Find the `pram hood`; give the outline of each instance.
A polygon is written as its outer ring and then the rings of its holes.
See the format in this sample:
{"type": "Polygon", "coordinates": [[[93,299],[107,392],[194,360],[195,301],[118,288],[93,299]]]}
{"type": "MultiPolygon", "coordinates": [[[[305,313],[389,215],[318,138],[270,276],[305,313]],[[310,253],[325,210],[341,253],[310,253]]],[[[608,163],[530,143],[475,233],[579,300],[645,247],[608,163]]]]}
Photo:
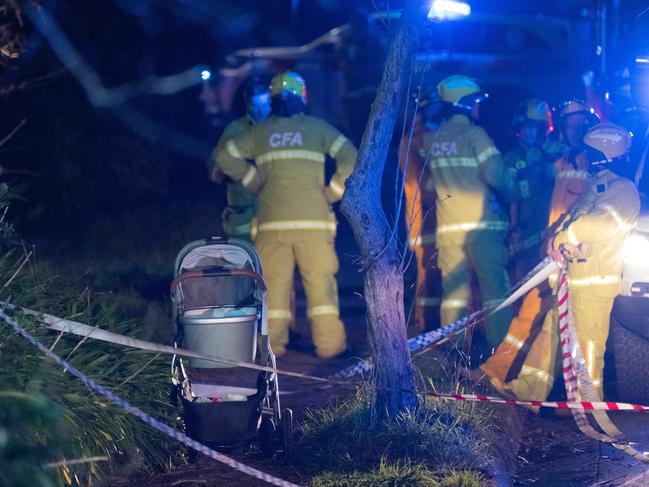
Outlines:
{"type": "MultiPolygon", "coordinates": [[[[238,276],[223,276],[217,277],[207,276],[200,278],[190,279],[179,284],[174,300],[176,310],[182,312],[188,310],[200,308],[227,307],[239,307],[261,306],[263,297],[252,280],[246,277],[238,276]]],[[[251,270],[261,275],[261,265],[258,257],[253,247],[246,242],[236,239],[209,239],[192,242],[183,248],[177,257],[174,272],[175,277],[186,272],[213,269],[231,270],[236,269],[251,270]]]]}
{"type": "Polygon", "coordinates": [[[204,267],[221,266],[230,269],[249,269],[263,276],[261,264],[258,256],[253,246],[248,242],[237,239],[225,239],[209,238],[191,242],[181,249],[176,259],[173,277],[177,277],[180,273],[204,267]]]}

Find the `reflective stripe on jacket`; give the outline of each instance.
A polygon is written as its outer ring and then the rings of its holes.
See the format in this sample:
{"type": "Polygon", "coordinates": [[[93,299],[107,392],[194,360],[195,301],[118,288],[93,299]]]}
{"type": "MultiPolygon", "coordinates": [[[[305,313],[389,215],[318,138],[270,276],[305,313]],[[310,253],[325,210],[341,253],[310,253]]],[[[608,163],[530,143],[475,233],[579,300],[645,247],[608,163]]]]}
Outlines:
{"type": "Polygon", "coordinates": [[[251,191],[258,193],[258,231],[311,230],[325,230],[328,234],[331,225],[330,204],[342,198],[345,180],[351,174],[357,153],[356,149],[350,141],[337,130],[322,120],[302,114],[298,114],[291,117],[279,117],[273,116],[230,141],[218,151],[217,158],[224,172],[233,179],[238,180],[251,191]],[[324,163],[327,154],[336,160],[336,170],[328,186],[324,188],[324,163]],[[255,160],[256,166],[251,164],[245,160],[255,160]]]}
{"type": "Polygon", "coordinates": [[[510,192],[514,181],[505,171],[501,155],[484,129],[470,123],[468,117],[461,115],[454,115],[437,130],[426,135],[426,145],[428,153],[431,178],[436,195],[437,242],[439,246],[460,245],[474,240],[481,231],[495,231],[506,232],[508,224],[504,212],[497,202],[494,190],[510,192]]]}
{"type": "Polygon", "coordinates": [[[608,170],[603,170],[596,177],[589,189],[559,224],[559,229],[554,238],[554,247],[558,249],[561,244],[579,245],[583,243],[591,246],[590,252],[584,263],[575,261],[568,264],[568,280],[572,292],[587,292],[596,296],[613,297],[620,293],[624,242],[636,223],[640,207],[639,195],[635,186],[630,180],[620,177],[608,170]]]}

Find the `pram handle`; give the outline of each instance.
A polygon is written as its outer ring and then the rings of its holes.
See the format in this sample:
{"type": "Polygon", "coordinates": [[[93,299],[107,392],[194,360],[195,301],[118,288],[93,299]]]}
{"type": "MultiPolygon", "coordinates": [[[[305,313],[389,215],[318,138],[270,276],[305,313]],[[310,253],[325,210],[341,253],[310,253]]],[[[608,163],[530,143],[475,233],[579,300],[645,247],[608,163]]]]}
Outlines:
{"type": "Polygon", "coordinates": [[[171,283],[170,290],[173,296],[176,292],[177,286],[183,281],[191,279],[211,277],[230,277],[234,276],[247,277],[253,279],[258,285],[262,291],[266,291],[266,284],[262,276],[253,271],[244,269],[223,269],[219,267],[212,267],[199,270],[185,272],[176,277],[171,283]]]}

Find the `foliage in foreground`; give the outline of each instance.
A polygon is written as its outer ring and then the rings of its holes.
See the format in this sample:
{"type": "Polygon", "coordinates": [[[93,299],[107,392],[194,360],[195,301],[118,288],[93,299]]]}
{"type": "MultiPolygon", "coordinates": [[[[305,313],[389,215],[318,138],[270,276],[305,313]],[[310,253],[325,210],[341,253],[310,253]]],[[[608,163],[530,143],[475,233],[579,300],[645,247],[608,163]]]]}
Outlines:
{"type": "Polygon", "coordinates": [[[441,486],[452,485],[472,487],[484,484],[482,472],[492,464],[485,433],[487,426],[485,416],[476,408],[463,403],[451,405],[440,401],[426,401],[417,412],[401,415],[396,421],[385,424],[378,430],[368,430],[370,407],[368,396],[364,390],[360,390],[355,397],[334,408],[308,412],[307,417],[300,430],[300,436],[295,455],[295,464],[314,476],[311,485],[319,487],[355,485],[416,486],[441,486]]]}
{"type": "Polygon", "coordinates": [[[32,395],[17,391],[1,390],[0,395],[0,471],[0,485],[19,487],[23,486],[48,487],[55,485],[55,478],[52,470],[47,471],[41,467],[50,460],[49,456],[51,451],[61,448],[56,426],[60,413],[60,409],[39,395],[32,395]],[[38,431],[38,435],[33,434],[38,431]]]}
{"type": "MultiPolygon", "coordinates": [[[[139,468],[163,468],[169,464],[173,444],[137,419],[88,389],[79,381],[57,366],[0,320],[0,410],[0,471],[20,479],[2,485],[48,486],[53,485],[91,484],[93,478],[114,474],[126,475],[139,468]],[[106,461],[84,463],[44,470],[43,463],[107,456],[106,461]]],[[[17,315],[18,321],[47,346],[87,375],[133,404],[169,424],[174,424],[176,413],[168,398],[169,382],[168,357],[110,345],[103,342],[64,335],[44,330],[34,318],[17,315]]],[[[18,272],[26,256],[20,257],[18,252],[9,251],[0,260],[0,300],[101,327],[119,333],[132,335],[136,330],[133,322],[118,322],[113,318],[115,309],[103,304],[97,304],[88,290],[79,291],[79,284],[58,278],[42,280],[26,265],[18,272]]]]}

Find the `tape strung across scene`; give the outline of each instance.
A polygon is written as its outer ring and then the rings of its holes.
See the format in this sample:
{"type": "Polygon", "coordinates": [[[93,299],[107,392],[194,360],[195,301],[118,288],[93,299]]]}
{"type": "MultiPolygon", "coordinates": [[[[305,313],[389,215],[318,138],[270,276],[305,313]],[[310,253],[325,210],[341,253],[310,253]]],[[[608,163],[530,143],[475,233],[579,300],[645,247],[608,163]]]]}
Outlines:
{"type": "MultiPolygon", "coordinates": [[[[649,412],[649,406],[618,402],[584,401],[578,395],[570,394],[567,401],[525,401],[473,394],[441,393],[426,391],[417,395],[457,401],[467,401],[522,406],[532,406],[571,410],[580,429],[591,438],[606,442],[643,462],[647,462],[649,458],[634,449],[628,444],[595,431],[588,422],[585,413],[596,415],[604,411],[618,411],[649,412]]],[[[334,384],[354,385],[354,383],[302,374],[249,363],[236,362],[196,353],[191,351],[153,343],[106,331],[99,328],[41,313],[29,309],[17,307],[0,301],[0,305],[12,310],[20,310],[26,314],[38,317],[47,328],[80,336],[98,339],[115,344],[164,353],[204,359],[231,365],[334,384]]],[[[51,359],[57,362],[91,388],[153,427],[182,443],[209,457],[247,474],[275,485],[290,487],[296,484],[271,476],[239,462],[211,449],[150,416],[112,393],[90,379],[45,347],[0,309],[0,317],[8,323],[22,336],[36,346],[51,359]]],[[[556,270],[559,266],[546,260],[532,271],[533,277],[516,290],[498,309],[507,306],[516,300],[516,295],[523,295],[556,270]]],[[[467,323],[474,318],[468,317],[444,328],[455,327],[459,322],[467,323]]],[[[447,333],[438,335],[438,340],[452,335],[447,333]]],[[[575,336],[573,343],[578,343],[575,336]]]]}
{"type": "MultiPolygon", "coordinates": [[[[541,262],[513,287],[514,291],[502,303],[495,307],[485,307],[469,315],[441,328],[408,339],[408,350],[412,353],[434,344],[440,344],[461,332],[474,321],[491,315],[512,304],[525,295],[559,269],[558,265],[549,257],[541,262]]],[[[333,379],[341,380],[370,371],[372,367],[371,360],[365,360],[350,366],[330,376],[333,379]]]]}
{"type": "Polygon", "coordinates": [[[307,375],[295,372],[283,371],[270,367],[244,362],[233,361],[209,355],[201,354],[193,351],[155,343],[115,333],[96,327],[46,314],[27,308],[20,307],[0,301],[0,305],[14,311],[19,310],[28,315],[36,317],[49,329],[88,338],[92,338],[110,343],[148,351],[156,352],[190,358],[194,358],[233,366],[274,373],[322,382],[331,382],[324,378],[307,375]]]}
{"type": "MultiPolygon", "coordinates": [[[[0,305],[12,310],[20,309],[23,313],[37,317],[47,328],[58,331],[96,339],[119,345],[189,358],[196,358],[228,365],[275,373],[300,378],[323,382],[330,382],[341,381],[368,371],[372,369],[371,360],[363,360],[326,378],[313,376],[289,371],[280,371],[274,368],[245,362],[238,362],[198,353],[193,351],[155,343],[115,333],[96,327],[50,315],[26,308],[17,307],[9,303],[0,301],[0,305]]],[[[408,340],[408,346],[411,353],[460,333],[466,326],[482,314],[488,312],[492,308],[485,308],[442,328],[425,333],[408,340]]],[[[556,264],[548,258],[538,265],[515,286],[516,290],[512,295],[491,312],[495,312],[511,304],[545,279],[557,269],[556,264]]]]}
{"type": "Polygon", "coordinates": [[[501,404],[516,406],[525,406],[544,407],[556,409],[569,409],[575,411],[581,411],[588,414],[593,414],[597,411],[626,411],[649,412],[649,406],[644,406],[635,404],[615,402],[591,401],[576,401],[572,402],[564,401],[526,401],[515,399],[506,399],[499,397],[475,394],[445,393],[440,393],[430,391],[423,393],[427,396],[443,399],[462,401],[501,404]]]}
{"type": "MultiPolygon", "coordinates": [[[[42,319],[47,328],[76,335],[100,340],[119,345],[132,347],[144,350],[197,358],[255,370],[265,371],[312,381],[322,382],[333,385],[355,385],[359,383],[315,376],[247,363],[235,362],[201,354],[178,348],[158,344],[106,331],[98,328],[45,314],[41,314],[35,311],[0,302],[0,305],[12,310],[19,310],[42,319]]],[[[649,412],[649,406],[617,402],[579,401],[524,401],[481,395],[465,394],[441,393],[429,392],[415,392],[421,396],[439,397],[443,399],[480,402],[526,406],[540,406],[561,409],[581,409],[588,413],[597,410],[626,411],[637,412],[649,412]]]]}
{"type": "Polygon", "coordinates": [[[0,308],[0,317],[7,323],[20,335],[36,347],[49,358],[61,366],[68,372],[80,380],[88,387],[157,430],[207,456],[243,473],[274,485],[282,487],[300,487],[297,484],[275,477],[235,460],[200,443],[181,432],[159,421],[105,388],[86,376],[58,355],[51,351],[30,334],[0,308]]]}
{"type": "MultiPolygon", "coordinates": [[[[594,387],[576,332],[570,306],[570,300],[566,266],[561,269],[557,298],[559,335],[561,343],[562,363],[562,369],[567,397],[568,401],[593,400],[599,399],[599,395],[594,387]]],[[[636,450],[629,443],[619,441],[623,435],[612,422],[604,410],[593,411],[593,418],[604,433],[603,434],[593,428],[583,410],[573,409],[572,413],[579,430],[590,438],[607,443],[620,450],[632,457],[645,463],[649,463],[649,457],[636,450]]]]}

